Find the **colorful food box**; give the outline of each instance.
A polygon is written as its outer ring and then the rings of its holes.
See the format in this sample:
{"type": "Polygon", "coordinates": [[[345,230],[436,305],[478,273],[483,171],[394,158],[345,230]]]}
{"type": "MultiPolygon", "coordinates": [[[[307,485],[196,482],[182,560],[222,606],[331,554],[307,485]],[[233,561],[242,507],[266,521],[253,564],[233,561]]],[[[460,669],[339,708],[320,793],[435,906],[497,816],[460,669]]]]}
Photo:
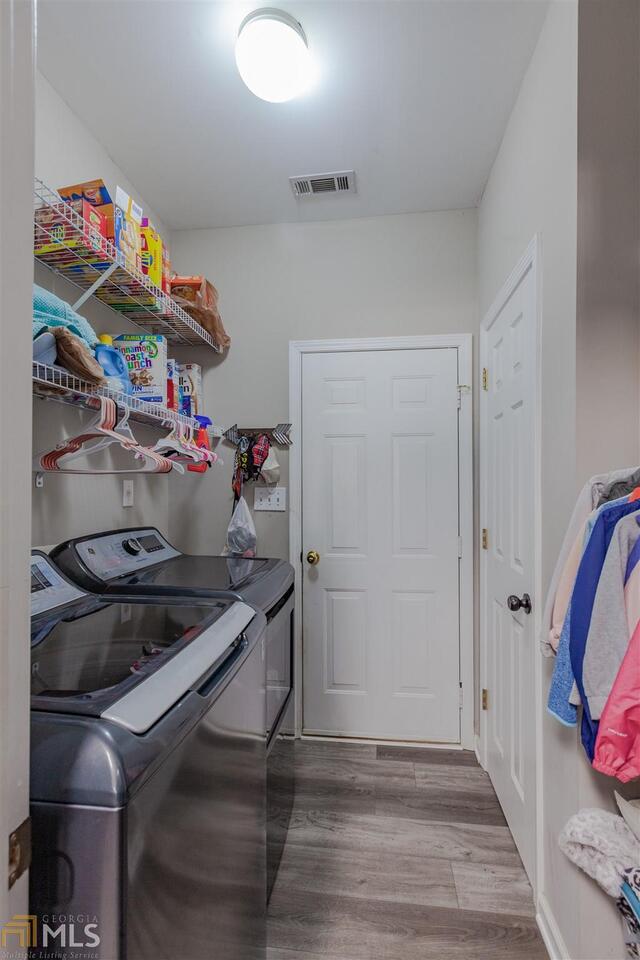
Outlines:
{"type": "Polygon", "coordinates": [[[185,300],[197,305],[202,305],[203,292],[205,285],[205,277],[196,275],[194,276],[176,276],[170,279],[170,286],[172,295],[180,297],[185,300]]]}
{"type": "Polygon", "coordinates": [[[141,243],[142,207],[134,202],[131,198],[119,185],[116,189],[116,197],[114,223],[114,242],[116,249],[122,253],[128,265],[136,270],[141,271],[141,243]]]}
{"type": "Polygon", "coordinates": [[[62,199],[68,202],[73,202],[82,199],[101,212],[106,220],[106,235],[112,242],[114,238],[114,205],[103,179],[97,179],[57,189],[62,199]]]}
{"type": "Polygon", "coordinates": [[[102,178],[81,183],[57,189],[62,199],[68,202],[83,199],[94,206],[98,206],[111,203],[111,198],[102,178]]]}
{"type": "MultiPolygon", "coordinates": [[[[34,254],[41,256],[45,254],[71,250],[78,248],[95,250],[98,255],[104,254],[106,244],[102,241],[107,239],[107,228],[106,219],[99,209],[82,198],[70,202],[53,205],[43,205],[35,210],[34,254]],[[81,233],[68,217],[68,206],[81,217],[85,226],[81,233]]],[[[73,258],[64,257],[66,262],[73,262],[73,258]]]]}
{"type": "Polygon", "coordinates": [[[179,412],[179,386],[177,366],[175,359],[169,358],[167,360],[167,407],[175,412],[179,412]]]}
{"type": "Polygon", "coordinates": [[[161,287],[162,281],[163,242],[159,234],[149,222],[148,218],[143,218],[140,231],[141,237],[141,266],[142,272],[156,287],[161,287]]]}
{"type": "Polygon", "coordinates": [[[168,248],[163,240],[162,255],[162,291],[166,294],[171,294],[171,274],[172,274],[170,257],[168,248]]]}
{"type": "Polygon", "coordinates": [[[180,407],[179,412],[192,417],[203,413],[202,376],[202,370],[200,365],[192,363],[177,364],[180,391],[179,396],[180,407]]]}
{"type": "Polygon", "coordinates": [[[127,335],[115,337],[113,344],[124,356],[132,385],[134,397],[150,402],[159,403],[166,406],[167,400],[167,342],[165,337],[160,335],[127,335]]]}

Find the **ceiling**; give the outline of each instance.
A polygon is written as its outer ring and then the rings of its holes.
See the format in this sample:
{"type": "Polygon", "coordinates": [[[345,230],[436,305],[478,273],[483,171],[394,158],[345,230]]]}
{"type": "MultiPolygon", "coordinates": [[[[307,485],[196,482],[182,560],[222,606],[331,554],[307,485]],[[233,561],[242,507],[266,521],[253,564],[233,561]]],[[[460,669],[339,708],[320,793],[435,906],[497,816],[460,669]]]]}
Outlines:
{"type": "Polygon", "coordinates": [[[264,103],[246,90],[235,68],[234,41],[240,20],[261,3],[174,0],[40,0],[38,16],[38,67],[165,222],[172,228],[184,228],[350,218],[384,214],[473,207],[479,200],[547,10],[543,0],[305,0],[281,4],[303,24],[317,69],[317,82],[305,96],[285,104],[264,103]],[[357,194],[296,201],[291,192],[287,177],[356,168],[357,194]]]}

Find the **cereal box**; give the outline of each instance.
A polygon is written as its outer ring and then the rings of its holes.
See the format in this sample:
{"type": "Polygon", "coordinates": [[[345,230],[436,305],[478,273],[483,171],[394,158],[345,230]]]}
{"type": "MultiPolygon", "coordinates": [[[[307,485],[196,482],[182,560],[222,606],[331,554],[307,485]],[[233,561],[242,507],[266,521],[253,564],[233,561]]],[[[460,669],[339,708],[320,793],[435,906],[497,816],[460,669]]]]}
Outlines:
{"type": "Polygon", "coordinates": [[[113,202],[102,179],[97,179],[57,189],[62,199],[68,202],[83,199],[95,207],[113,202]]]}
{"type": "Polygon", "coordinates": [[[177,363],[175,359],[167,358],[167,408],[179,412],[179,405],[178,401],[179,393],[179,388],[177,367],[177,363]]]}
{"type": "MultiPolygon", "coordinates": [[[[106,221],[101,212],[84,200],[77,200],[67,204],[43,205],[35,210],[34,254],[41,255],[58,251],[89,248],[104,255],[106,245],[102,242],[102,238],[106,238],[106,221]],[[67,206],[81,216],[86,226],[81,235],[68,217],[67,206]]],[[[67,254],[66,261],[70,261],[67,254]]]]}
{"type": "Polygon", "coordinates": [[[171,289],[170,282],[172,273],[170,257],[168,248],[163,240],[162,249],[162,291],[166,294],[171,294],[171,289]]]}
{"type": "Polygon", "coordinates": [[[166,337],[159,335],[120,335],[114,339],[113,345],[122,353],[126,361],[130,379],[133,387],[133,395],[140,399],[165,405],[167,401],[167,348],[166,337]]]}
{"type": "Polygon", "coordinates": [[[203,413],[202,380],[201,366],[193,363],[177,364],[180,391],[179,395],[180,403],[180,408],[179,412],[187,416],[199,415],[203,413]]]}
{"type": "Polygon", "coordinates": [[[131,198],[121,187],[117,187],[114,220],[114,242],[116,249],[123,254],[128,264],[137,270],[141,270],[141,237],[140,232],[142,221],[142,207],[134,202],[131,198]]]}
{"type": "Polygon", "coordinates": [[[158,287],[162,285],[162,263],[163,243],[159,234],[149,222],[148,218],[143,218],[140,231],[141,235],[141,265],[142,273],[148,277],[150,281],[158,287]]]}
{"type": "Polygon", "coordinates": [[[68,202],[83,200],[99,211],[106,218],[106,236],[113,241],[114,237],[114,205],[102,178],[57,189],[62,199],[68,202]]]}

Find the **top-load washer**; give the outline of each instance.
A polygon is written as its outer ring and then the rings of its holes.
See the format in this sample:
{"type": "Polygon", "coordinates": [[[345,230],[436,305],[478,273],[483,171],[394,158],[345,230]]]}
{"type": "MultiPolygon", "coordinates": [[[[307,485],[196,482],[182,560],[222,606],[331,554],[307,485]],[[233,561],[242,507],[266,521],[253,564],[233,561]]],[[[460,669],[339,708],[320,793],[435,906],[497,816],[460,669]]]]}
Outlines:
{"type": "Polygon", "coordinates": [[[265,830],[265,617],[251,606],[234,599],[143,598],[121,601],[90,594],[70,582],[43,553],[31,554],[31,808],[33,859],[30,875],[30,912],[39,923],[32,956],[46,958],[87,956],[100,960],[172,960],[176,957],[207,960],[264,960],[266,950],[264,890],[266,869],[265,830]]]}
{"type": "Polygon", "coordinates": [[[63,542],[51,551],[51,557],[71,579],[86,589],[110,598],[137,597],[158,597],[188,598],[227,596],[241,600],[261,610],[267,618],[266,671],[267,800],[268,806],[267,836],[268,848],[267,895],[271,893],[285,841],[294,797],[293,737],[294,653],[294,569],[287,561],[275,559],[188,555],[180,552],[154,526],[99,533],[63,542]]]}

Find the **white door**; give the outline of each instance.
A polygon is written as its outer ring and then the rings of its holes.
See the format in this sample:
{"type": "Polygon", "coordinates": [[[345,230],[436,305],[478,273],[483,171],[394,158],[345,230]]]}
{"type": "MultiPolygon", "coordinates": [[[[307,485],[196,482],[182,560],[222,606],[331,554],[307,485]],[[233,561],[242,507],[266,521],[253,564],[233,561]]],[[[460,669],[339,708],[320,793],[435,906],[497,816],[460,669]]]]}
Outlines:
{"type": "Polygon", "coordinates": [[[303,726],[306,733],[451,742],[460,741],[460,705],[458,445],[458,353],[456,348],[382,350],[305,354],[302,359],[303,645],[303,726]],[[307,562],[307,552],[316,550],[320,558],[315,566],[307,562]]]}
{"type": "Polygon", "coordinates": [[[487,714],[483,714],[487,768],[529,876],[534,881],[535,865],[536,784],[535,779],[536,750],[535,669],[536,646],[534,618],[526,603],[526,595],[535,603],[535,532],[536,464],[535,460],[536,294],[534,266],[530,261],[504,292],[481,335],[486,389],[482,391],[481,459],[483,463],[483,523],[484,530],[482,611],[486,654],[484,682],[487,692],[487,714]]]}

